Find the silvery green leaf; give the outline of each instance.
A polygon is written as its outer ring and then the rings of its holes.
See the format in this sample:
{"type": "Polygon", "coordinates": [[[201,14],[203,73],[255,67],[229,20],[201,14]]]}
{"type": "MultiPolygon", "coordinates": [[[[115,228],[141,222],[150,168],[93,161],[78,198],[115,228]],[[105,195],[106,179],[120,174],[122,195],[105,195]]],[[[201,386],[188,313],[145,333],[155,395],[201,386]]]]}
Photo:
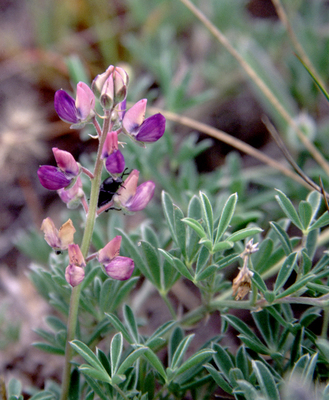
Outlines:
{"type": "Polygon", "coordinates": [[[224,234],[228,227],[234,214],[238,197],[237,193],[233,193],[227,200],[223,208],[219,221],[217,228],[216,236],[215,239],[215,243],[217,243],[221,238],[223,234],[224,234]]]}
{"type": "Polygon", "coordinates": [[[299,217],[293,205],[287,196],[281,191],[277,189],[275,189],[278,193],[275,197],[286,216],[293,222],[295,226],[302,230],[303,230],[303,226],[299,217]]]}
{"type": "Polygon", "coordinates": [[[111,370],[111,376],[113,377],[116,373],[120,362],[123,346],[123,337],[121,331],[113,336],[110,347],[110,358],[111,364],[110,362],[111,370]]]}

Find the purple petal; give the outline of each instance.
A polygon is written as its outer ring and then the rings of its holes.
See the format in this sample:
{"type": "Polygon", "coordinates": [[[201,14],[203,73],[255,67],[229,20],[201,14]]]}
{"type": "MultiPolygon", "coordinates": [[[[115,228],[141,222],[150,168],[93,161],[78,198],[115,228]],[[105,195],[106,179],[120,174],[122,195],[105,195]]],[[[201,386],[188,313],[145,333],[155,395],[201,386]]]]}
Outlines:
{"type": "Polygon", "coordinates": [[[75,106],[75,100],[70,96],[63,90],[59,90],[55,92],[54,106],[56,111],[59,117],[64,121],[69,123],[74,124],[79,122],[79,119],[77,115],[77,110],[75,106]]]}
{"type": "Polygon", "coordinates": [[[94,94],[87,84],[83,82],[79,82],[77,86],[76,102],[75,103],[76,108],[81,120],[83,121],[88,119],[89,118],[94,115],[95,99],[94,94]]]}
{"type": "Polygon", "coordinates": [[[158,113],[146,119],[142,124],[137,135],[136,135],[135,139],[139,141],[148,143],[158,141],[163,135],[165,130],[166,120],[162,114],[158,113]]]}
{"type": "Polygon", "coordinates": [[[124,171],[125,167],[125,162],[124,157],[120,151],[119,149],[111,154],[107,157],[105,165],[107,170],[110,174],[120,174],[124,171]]]}
{"type": "Polygon", "coordinates": [[[118,280],[126,280],[130,278],[133,272],[134,268],[134,262],[131,258],[119,256],[113,259],[109,264],[105,266],[106,273],[112,278],[118,280]]]}
{"type": "Polygon", "coordinates": [[[155,186],[154,182],[150,181],[148,181],[138,186],[135,194],[131,200],[125,206],[128,210],[133,212],[143,210],[147,205],[152,198],[154,194],[155,186]]]}
{"type": "Polygon", "coordinates": [[[56,161],[59,168],[69,177],[69,176],[73,178],[79,174],[80,170],[79,166],[75,160],[71,153],[68,152],[54,147],[52,150],[56,161]]]}
{"type": "Polygon", "coordinates": [[[62,188],[66,187],[70,184],[71,180],[66,177],[64,173],[57,168],[53,166],[49,166],[45,165],[47,166],[42,166],[38,169],[37,173],[39,178],[40,183],[47,189],[50,190],[58,190],[62,188]]]}
{"type": "Polygon", "coordinates": [[[133,105],[125,114],[122,122],[122,126],[125,133],[132,135],[135,135],[138,130],[138,129],[142,124],[144,120],[147,102],[147,100],[146,99],[142,99],[133,105]]]}

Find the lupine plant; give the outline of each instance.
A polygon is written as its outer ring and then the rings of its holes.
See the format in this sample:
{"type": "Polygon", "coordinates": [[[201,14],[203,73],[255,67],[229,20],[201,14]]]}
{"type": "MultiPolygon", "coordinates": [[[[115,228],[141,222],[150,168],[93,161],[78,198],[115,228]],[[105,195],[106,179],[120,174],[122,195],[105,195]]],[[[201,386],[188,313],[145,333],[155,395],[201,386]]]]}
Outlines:
{"type": "Polygon", "coordinates": [[[98,140],[98,150],[93,173],[80,165],[69,152],[56,148],[52,149],[58,167],[45,165],[39,168],[38,175],[41,184],[47,189],[57,191],[61,199],[70,208],[75,208],[81,203],[85,211],[84,232],[81,246],[74,243],[75,229],[70,219],[57,230],[52,219],[46,218],[43,222],[41,228],[48,244],[57,252],[68,251],[69,263],[65,270],[64,278],[72,289],[69,312],[65,353],[65,363],[63,371],[63,382],[61,398],[66,399],[69,392],[73,348],[71,342],[76,335],[78,312],[82,283],[85,278],[86,264],[95,258],[104,266],[105,273],[114,280],[124,281],[130,278],[134,270],[134,262],[132,258],[120,256],[120,249],[122,237],[118,235],[108,242],[104,247],[93,254],[89,254],[91,239],[96,218],[105,211],[113,209],[127,213],[133,213],[144,209],[153,197],[155,185],[151,180],[138,185],[139,171],[133,169],[125,180],[121,179],[126,173],[124,157],[120,149],[125,143],[118,140],[119,135],[133,141],[142,146],[157,141],[163,136],[165,129],[165,119],[160,113],[145,119],[147,99],[142,99],[127,110],[125,105],[129,78],[125,70],[119,67],[110,66],[104,73],[97,76],[92,83],[91,88],[83,82],[78,82],[75,101],[65,90],[60,90],[55,93],[55,109],[59,117],[64,121],[70,123],[72,128],[80,128],[89,123],[94,125],[96,133],[93,139],[98,140]],[[88,203],[80,177],[81,172],[86,174],[91,180],[90,199],[88,203]],[[101,177],[103,166],[110,175],[101,186],[101,177]],[[96,101],[101,106],[102,114],[96,112],[96,101]],[[98,198],[102,193],[101,204],[98,198]],[[102,127],[98,121],[98,117],[102,122],[102,127]]]}

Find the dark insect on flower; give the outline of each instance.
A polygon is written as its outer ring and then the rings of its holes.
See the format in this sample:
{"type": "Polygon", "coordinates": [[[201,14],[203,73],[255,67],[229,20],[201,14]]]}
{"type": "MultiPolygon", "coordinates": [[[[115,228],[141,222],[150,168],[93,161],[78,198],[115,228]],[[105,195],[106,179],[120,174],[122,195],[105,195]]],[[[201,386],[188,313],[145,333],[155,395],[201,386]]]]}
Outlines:
{"type": "Polygon", "coordinates": [[[123,178],[124,176],[130,174],[126,172],[127,168],[126,168],[122,174],[121,176],[116,179],[112,178],[114,177],[109,177],[104,180],[100,187],[100,189],[98,201],[98,207],[100,207],[110,202],[115,194],[122,185],[124,181],[123,178]]]}

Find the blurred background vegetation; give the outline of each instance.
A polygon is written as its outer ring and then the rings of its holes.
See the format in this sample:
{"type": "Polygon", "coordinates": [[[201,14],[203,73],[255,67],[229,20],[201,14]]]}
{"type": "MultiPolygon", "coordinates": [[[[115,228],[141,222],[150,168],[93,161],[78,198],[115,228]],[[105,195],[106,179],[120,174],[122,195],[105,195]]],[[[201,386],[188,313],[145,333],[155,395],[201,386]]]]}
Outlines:
{"type": "MultiPolygon", "coordinates": [[[[329,181],[276,111],[248,79],[239,65],[179,0],[2,0],[0,7],[0,165],[1,169],[0,194],[0,282],[1,296],[6,299],[0,309],[1,321],[8,312],[7,294],[15,297],[27,284],[25,279],[17,289],[11,275],[26,270],[29,258],[43,263],[48,258],[49,250],[38,233],[43,218],[50,215],[59,225],[68,215],[78,220],[69,210],[63,218],[63,206],[56,194],[44,190],[37,180],[36,171],[40,164],[53,164],[51,148],[55,146],[70,151],[78,159],[91,164],[95,143],[89,139],[88,128],[81,132],[70,130],[68,125],[59,120],[53,108],[53,95],[59,87],[72,92],[79,79],[88,83],[111,64],[123,64],[130,75],[129,102],[147,98],[150,105],[204,122],[250,144],[276,160],[284,159],[271,139],[261,119],[263,114],[268,115],[282,136],[298,164],[315,180],[320,174],[326,187],[329,181]]],[[[197,130],[168,121],[165,138],[144,150],[126,144],[125,153],[128,167],[140,169],[142,180],[153,179],[157,184],[157,200],[164,188],[182,208],[190,197],[201,189],[207,193],[218,211],[229,193],[238,192],[239,200],[235,223],[242,227],[251,221],[268,228],[268,221],[283,215],[274,199],[273,187],[281,189],[292,199],[303,200],[308,191],[299,184],[266,166],[197,130]]],[[[271,89],[291,116],[302,120],[303,128],[325,157],[329,156],[327,102],[295,55],[285,28],[280,21],[271,0],[194,0],[196,4],[225,35],[271,89]]],[[[328,83],[329,51],[329,2],[324,0],[284,0],[283,4],[296,35],[324,81],[328,83]]],[[[4,332],[1,344],[16,340],[18,323],[16,319],[4,332]]],[[[161,213],[158,200],[145,211],[151,217],[161,213]]],[[[128,221],[114,214],[115,226],[124,226],[128,221]]],[[[34,310],[32,319],[42,315],[34,310]]],[[[163,221],[152,219],[160,226],[163,221]]]]}

